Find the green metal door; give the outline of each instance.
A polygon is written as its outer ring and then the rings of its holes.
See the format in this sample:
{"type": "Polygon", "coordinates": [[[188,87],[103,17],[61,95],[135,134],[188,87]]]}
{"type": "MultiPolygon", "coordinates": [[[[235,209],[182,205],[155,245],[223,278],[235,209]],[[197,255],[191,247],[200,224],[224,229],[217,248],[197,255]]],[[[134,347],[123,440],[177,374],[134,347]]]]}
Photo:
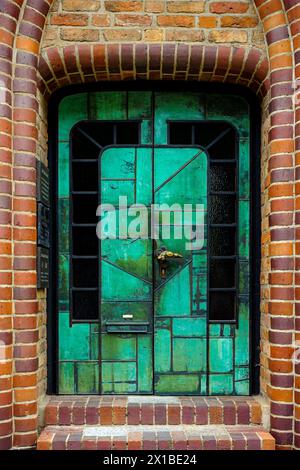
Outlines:
{"type": "Polygon", "coordinates": [[[206,385],[206,334],[207,264],[206,239],[200,249],[189,249],[190,236],[183,238],[184,232],[190,232],[195,224],[197,203],[203,212],[201,220],[206,220],[207,200],[207,156],[203,149],[192,147],[110,147],[101,154],[100,203],[113,205],[110,214],[106,213],[106,238],[101,241],[100,255],[101,335],[101,363],[102,389],[104,393],[153,393],[204,393],[206,385]],[[126,197],[129,205],[135,204],[137,209],[143,205],[147,211],[146,217],[140,219],[139,238],[127,238],[127,224],[131,222],[119,201],[119,196],[126,197]],[[162,277],[160,262],[155,259],[155,254],[162,246],[172,253],[179,253],[183,258],[166,261],[166,274],[162,277]],[[152,242],[149,220],[150,215],[158,237],[152,242]],[[188,212],[182,213],[183,207],[188,207],[188,212]]]}
{"type": "Polygon", "coordinates": [[[79,94],[61,100],[59,114],[58,193],[58,326],[59,354],[58,361],[59,393],[70,394],[161,394],[184,395],[249,394],[249,222],[250,218],[249,185],[249,105],[239,97],[222,97],[216,94],[157,92],[140,92],[104,92],[79,94]],[[98,204],[106,205],[101,213],[105,237],[97,238],[95,229],[99,220],[95,215],[98,204]],[[139,233],[134,238],[127,235],[131,226],[139,233]],[[201,235],[200,240],[193,240],[193,234],[198,230],[201,235]]]}
{"type": "Polygon", "coordinates": [[[159,150],[155,152],[154,167],[154,178],[155,204],[169,206],[166,210],[160,211],[161,222],[158,229],[159,235],[158,246],[163,245],[173,252],[182,254],[180,263],[175,260],[167,265],[165,278],[161,277],[158,262],[155,266],[154,322],[154,388],[156,393],[167,394],[206,394],[206,372],[207,368],[206,345],[207,297],[207,232],[206,228],[207,218],[207,156],[204,150],[197,148],[173,148],[167,149],[163,154],[159,150]],[[202,216],[200,222],[203,226],[202,239],[197,248],[195,239],[193,247],[187,242],[196,223],[196,215],[202,216]],[[173,225],[172,229],[162,233],[168,225],[168,218],[173,225]],[[187,236],[182,238],[181,224],[187,236]],[[204,213],[196,214],[196,207],[204,213]],[[186,209],[183,216],[181,210],[184,206],[186,209]],[[170,213],[168,208],[175,208],[170,213]]]}
{"type": "Polygon", "coordinates": [[[152,199],[152,149],[148,147],[110,147],[101,154],[100,203],[113,205],[108,215],[110,221],[105,228],[108,236],[117,237],[100,240],[100,251],[101,339],[101,380],[103,393],[151,393],[152,391],[153,305],[152,299],[153,293],[152,242],[147,233],[147,219],[140,227],[140,238],[127,238],[127,223],[129,222],[126,209],[120,205],[119,197],[127,197],[127,205],[144,204],[146,208],[150,207],[152,199]],[[116,216],[113,224],[112,215],[116,216]]]}

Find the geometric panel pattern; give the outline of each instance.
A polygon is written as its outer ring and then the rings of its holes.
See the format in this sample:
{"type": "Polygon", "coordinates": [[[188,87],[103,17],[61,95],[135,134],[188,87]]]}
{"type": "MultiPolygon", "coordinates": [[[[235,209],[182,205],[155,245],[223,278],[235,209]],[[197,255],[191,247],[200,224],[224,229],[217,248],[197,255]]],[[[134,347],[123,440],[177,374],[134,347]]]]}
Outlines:
{"type": "MultiPolygon", "coordinates": [[[[250,326],[249,253],[250,225],[249,112],[247,104],[242,98],[205,93],[149,92],[105,92],[80,93],[64,98],[60,104],[59,117],[58,200],[58,338],[59,342],[58,365],[58,394],[134,394],[138,394],[249,395],[250,326]],[[121,239],[101,241],[98,248],[99,278],[98,289],[99,301],[94,320],[77,320],[72,314],[72,297],[69,290],[75,274],[72,269],[72,253],[70,243],[72,205],[71,188],[78,171],[72,175],[70,137],[74,126],[82,122],[121,123],[112,137],[106,132],[90,167],[99,168],[97,193],[98,201],[116,204],[120,194],[126,196],[128,204],[139,203],[149,205],[153,202],[158,203],[202,204],[204,244],[199,250],[186,250],[185,241],[165,236],[163,218],[166,214],[160,214],[156,228],[159,238],[154,245],[150,239],[125,240],[121,239]],[[211,218],[210,204],[224,194],[229,199],[234,188],[236,196],[236,296],[235,316],[232,321],[212,320],[209,313],[213,308],[210,298],[212,283],[208,260],[215,231],[211,218]],[[192,123],[217,125],[224,123],[234,128],[236,168],[235,183],[230,174],[231,163],[221,152],[228,147],[225,140],[210,146],[210,133],[199,130],[192,123]],[[158,263],[152,263],[153,251],[163,245],[183,255],[183,259],[169,262],[167,279],[160,279],[158,263]],[[137,322],[146,326],[145,333],[111,332],[124,316],[133,315],[137,322]],[[139,135],[135,145],[127,144],[128,135],[121,125],[129,121],[138,123],[139,135]],[[186,122],[194,132],[189,141],[182,125],[172,134],[170,130],[175,122],[186,122]],[[216,182],[222,186],[217,197],[213,191],[216,182]],[[217,148],[222,150],[216,158],[217,148]],[[172,142],[173,148],[165,147],[172,142]]],[[[232,209],[226,210],[224,199],[220,201],[223,210],[213,212],[213,217],[227,217],[224,232],[232,229],[229,225],[232,209]]],[[[76,164],[78,168],[88,168],[88,161],[79,160],[89,158],[87,145],[76,164]]],[[[81,174],[80,185],[88,185],[89,178],[94,179],[92,171],[81,174]]],[[[185,229],[192,231],[195,226],[196,213],[191,213],[185,229]]],[[[176,213],[170,214],[174,235],[178,227],[176,213]]],[[[227,248],[222,240],[217,246],[225,252],[227,248]]],[[[219,270],[214,282],[218,282],[223,272],[219,270]]],[[[230,306],[230,295],[226,304],[230,306]]]]}

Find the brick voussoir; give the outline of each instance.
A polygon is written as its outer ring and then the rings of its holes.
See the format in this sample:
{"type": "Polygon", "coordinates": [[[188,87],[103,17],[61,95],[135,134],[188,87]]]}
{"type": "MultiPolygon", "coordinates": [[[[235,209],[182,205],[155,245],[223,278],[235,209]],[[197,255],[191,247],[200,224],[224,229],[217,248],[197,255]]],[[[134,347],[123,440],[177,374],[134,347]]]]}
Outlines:
{"type": "MultiPolygon", "coordinates": [[[[76,45],[60,47],[52,47],[43,51],[39,63],[38,70],[43,83],[49,86],[50,82],[58,87],[61,79],[61,84],[65,83],[65,79],[70,79],[70,74],[78,74],[83,82],[85,76],[92,77],[96,81],[100,77],[94,72],[101,70],[111,73],[121,74],[126,70],[134,71],[135,66],[137,72],[147,72],[147,55],[149,62],[149,69],[160,71],[161,78],[166,74],[170,74],[174,79],[177,72],[183,72],[199,76],[200,81],[202,75],[207,77],[207,73],[211,74],[212,82],[219,73],[214,74],[215,69],[225,75],[229,73],[236,82],[240,81],[254,87],[257,93],[260,84],[265,80],[267,73],[266,61],[262,51],[258,49],[249,49],[242,47],[213,46],[179,45],[177,49],[173,43],[163,44],[162,52],[156,45],[148,44],[109,44],[102,48],[100,57],[100,46],[94,45],[76,45]],[[101,57],[101,66],[99,70],[99,61],[101,57]]],[[[51,92],[55,90],[52,85],[51,92]]]]}

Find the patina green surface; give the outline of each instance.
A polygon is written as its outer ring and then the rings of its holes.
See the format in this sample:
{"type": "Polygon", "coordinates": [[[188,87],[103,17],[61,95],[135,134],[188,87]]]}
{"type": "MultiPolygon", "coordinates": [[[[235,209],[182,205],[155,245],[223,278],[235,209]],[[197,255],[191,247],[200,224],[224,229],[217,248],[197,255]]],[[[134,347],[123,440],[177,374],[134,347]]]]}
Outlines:
{"type": "MultiPolygon", "coordinates": [[[[207,244],[201,249],[190,250],[187,246],[187,238],[176,239],[174,230],[182,227],[171,225],[170,235],[165,236],[163,230],[165,221],[163,217],[170,214],[166,211],[162,216],[158,229],[159,234],[158,247],[165,246],[173,252],[180,253],[184,258],[169,262],[166,279],[160,277],[158,262],[155,266],[154,317],[154,392],[163,394],[174,393],[183,394],[187,393],[200,394],[206,394],[206,380],[207,360],[206,356],[207,334],[206,328],[207,318],[207,291],[206,287],[207,269],[207,244]]],[[[191,204],[190,221],[178,219],[178,215],[175,211],[170,218],[171,224],[185,224],[182,228],[190,230],[189,223],[196,224],[195,211],[198,204],[201,225],[207,220],[207,154],[199,148],[173,148],[154,149],[154,203],[159,204],[166,204],[176,209],[176,204],[191,204]]]]}
{"type": "MultiPolygon", "coordinates": [[[[159,236],[156,249],[165,244],[169,250],[182,253],[183,259],[170,261],[166,279],[161,279],[158,261],[154,265],[156,271],[152,273],[153,247],[149,232],[148,239],[106,239],[101,242],[101,275],[100,279],[101,299],[101,348],[103,393],[150,393],[154,391],[167,394],[171,390],[178,393],[205,393],[206,361],[206,306],[206,280],[207,274],[206,249],[191,251],[185,247],[187,240],[173,238],[175,212],[171,214],[170,239],[165,240],[162,233],[165,211],[158,219],[157,229],[159,236]],[[148,323],[148,334],[109,334],[106,330],[107,323],[124,321],[123,314],[133,316],[127,323],[143,321],[148,323]],[[184,376],[188,374],[192,376],[185,383],[184,376]],[[153,368],[153,352],[154,356],[154,373],[153,368]],[[153,378],[155,383],[153,391],[153,378]]],[[[144,204],[149,208],[151,204],[191,204],[196,211],[196,204],[201,205],[201,216],[206,220],[207,198],[207,154],[199,148],[186,148],[140,147],[110,147],[101,154],[100,202],[117,204],[119,195],[126,195],[128,203],[144,204]],[[130,178],[133,185],[124,193],[120,188],[119,183],[130,178]]],[[[147,218],[138,230],[145,237],[149,228],[147,218]]],[[[195,214],[191,213],[191,223],[195,223],[195,214]]],[[[180,219],[182,232],[184,229],[184,221],[180,219]]]]}
{"type": "Polygon", "coordinates": [[[59,381],[58,392],[62,394],[114,394],[131,393],[184,394],[201,395],[232,394],[249,395],[249,238],[250,234],[249,111],[247,103],[242,98],[212,94],[161,92],[98,92],[73,95],[62,100],[59,111],[58,182],[58,336],[59,342],[58,365],[59,381]],[[162,236],[157,242],[158,246],[165,244],[169,249],[183,254],[183,260],[171,262],[166,280],[160,279],[157,261],[152,265],[154,247],[151,240],[105,240],[99,244],[99,262],[101,266],[99,280],[101,299],[99,307],[99,321],[92,323],[77,323],[71,319],[69,296],[70,256],[69,238],[70,184],[69,178],[70,156],[70,131],[81,120],[120,120],[137,119],[141,121],[140,147],[108,148],[102,153],[101,170],[99,177],[99,195],[103,201],[116,204],[120,195],[127,195],[129,204],[136,202],[145,204],[158,203],[203,204],[206,211],[208,194],[207,177],[208,155],[197,148],[158,148],[168,144],[168,121],[184,120],[203,121],[227,121],[238,131],[238,240],[237,259],[239,263],[237,324],[209,323],[207,301],[208,270],[207,266],[207,217],[205,216],[205,243],[203,249],[190,252],[185,249],[186,240],[164,240],[162,236]],[[149,323],[148,334],[110,334],[106,332],[105,322],[116,322],[130,312],[136,320],[149,323]]]}
{"type": "MultiPolygon", "coordinates": [[[[119,196],[127,196],[127,205],[138,204],[143,204],[149,208],[152,200],[152,184],[151,180],[152,156],[152,148],[136,147],[111,147],[103,151],[101,158],[101,178],[99,182],[99,202],[113,204],[116,209],[116,218],[117,238],[113,239],[108,238],[100,242],[100,257],[101,335],[101,347],[102,393],[152,393],[152,298],[153,294],[152,277],[152,241],[147,235],[148,216],[138,229],[142,238],[122,239],[122,233],[127,233],[127,227],[132,221],[134,217],[122,218],[123,209],[119,207],[119,196]],[[142,321],[147,324],[148,333],[142,334],[135,333],[115,334],[107,333],[107,323],[113,324],[117,330],[117,323],[138,323],[142,321]],[[132,315],[130,321],[123,318],[123,315],[132,315]]],[[[111,235],[108,228],[106,235],[111,235]]]]}

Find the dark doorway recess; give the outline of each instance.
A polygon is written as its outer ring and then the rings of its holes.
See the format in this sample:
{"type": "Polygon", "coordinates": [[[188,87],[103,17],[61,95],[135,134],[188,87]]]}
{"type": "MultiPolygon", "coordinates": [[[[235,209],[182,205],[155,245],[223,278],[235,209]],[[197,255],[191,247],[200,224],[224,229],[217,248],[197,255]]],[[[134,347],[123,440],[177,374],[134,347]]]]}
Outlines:
{"type": "MultiPolygon", "coordinates": [[[[250,147],[251,175],[250,195],[251,199],[250,232],[250,280],[251,294],[250,298],[251,360],[251,394],[259,393],[259,316],[260,294],[260,159],[260,106],[258,100],[251,92],[240,87],[199,83],[129,83],[104,83],[67,87],[54,93],[49,104],[49,158],[51,197],[51,234],[50,285],[48,295],[48,393],[57,393],[57,352],[58,348],[57,327],[58,296],[57,287],[58,248],[57,243],[57,171],[58,139],[58,105],[65,96],[84,92],[107,91],[175,91],[180,94],[188,91],[198,93],[241,96],[249,103],[250,113],[250,147]]],[[[205,122],[187,121],[169,122],[169,145],[199,145],[207,149],[209,156],[209,307],[209,318],[211,322],[221,322],[220,312],[226,312],[226,321],[235,321],[236,309],[236,293],[238,276],[236,257],[236,229],[238,221],[237,198],[237,188],[238,155],[236,149],[235,129],[223,122],[205,122]]],[[[140,141],[140,122],[101,121],[101,133],[99,123],[90,120],[81,122],[73,128],[71,137],[71,193],[73,217],[72,222],[72,285],[73,319],[78,321],[93,320],[95,305],[98,301],[98,286],[95,280],[98,276],[97,246],[93,245],[91,233],[96,223],[93,212],[87,209],[97,200],[98,182],[96,169],[99,153],[107,145],[137,145],[140,141]]]]}

